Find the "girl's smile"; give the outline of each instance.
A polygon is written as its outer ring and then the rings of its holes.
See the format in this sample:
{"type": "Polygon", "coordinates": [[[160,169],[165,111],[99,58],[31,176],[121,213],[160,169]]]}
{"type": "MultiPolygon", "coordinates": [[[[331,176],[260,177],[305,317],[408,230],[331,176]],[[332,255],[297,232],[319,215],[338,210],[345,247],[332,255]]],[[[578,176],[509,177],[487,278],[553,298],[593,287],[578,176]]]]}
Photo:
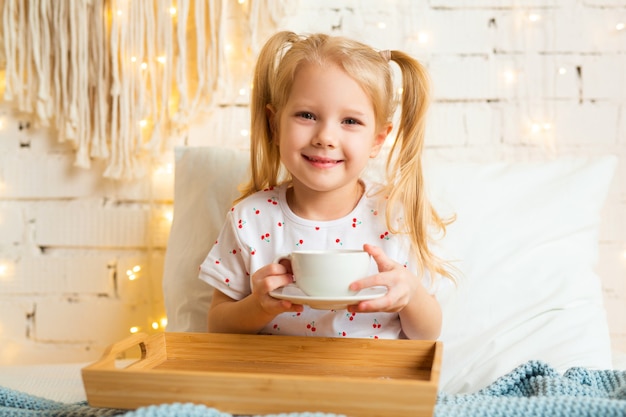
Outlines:
{"type": "Polygon", "coordinates": [[[319,157],[306,155],[301,155],[314,166],[318,168],[332,168],[343,162],[343,160],[336,160],[323,157],[319,157]]]}

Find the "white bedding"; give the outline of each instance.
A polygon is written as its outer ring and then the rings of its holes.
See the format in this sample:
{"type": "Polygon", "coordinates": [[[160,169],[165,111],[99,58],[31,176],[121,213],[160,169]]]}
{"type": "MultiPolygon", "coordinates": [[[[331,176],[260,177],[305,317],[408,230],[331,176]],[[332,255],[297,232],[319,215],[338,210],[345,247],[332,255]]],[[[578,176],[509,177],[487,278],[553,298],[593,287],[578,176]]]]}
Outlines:
{"type": "MultiPolygon", "coordinates": [[[[611,346],[600,281],[595,269],[598,253],[598,234],[602,209],[617,162],[615,157],[564,157],[523,161],[485,160],[479,161],[447,160],[433,154],[424,157],[427,190],[438,211],[445,216],[456,214],[456,220],[434,249],[445,259],[453,260],[460,271],[456,285],[443,285],[437,295],[442,306],[444,321],[441,337],[445,347],[439,388],[448,393],[477,391],[528,360],[542,360],[561,372],[575,366],[604,370],[611,366],[611,346]]],[[[198,267],[214,242],[231,203],[237,194],[237,185],[245,176],[249,160],[248,151],[222,147],[182,147],[176,149],[174,216],[165,259],[163,284],[169,332],[204,331],[212,289],[198,278],[198,267]]],[[[382,175],[380,166],[373,165],[366,174],[376,179],[382,175]]]]}

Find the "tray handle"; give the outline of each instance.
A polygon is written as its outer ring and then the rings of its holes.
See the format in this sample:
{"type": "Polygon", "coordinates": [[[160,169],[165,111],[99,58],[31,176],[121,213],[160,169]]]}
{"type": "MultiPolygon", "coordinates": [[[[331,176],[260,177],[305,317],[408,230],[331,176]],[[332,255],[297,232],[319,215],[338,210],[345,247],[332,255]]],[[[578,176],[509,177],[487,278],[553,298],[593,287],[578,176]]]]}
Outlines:
{"type": "Polygon", "coordinates": [[[114,369],[125,368],[142,361],[146,359],[147,353],[146,341],[149,336],[145,333],[136,333],[120,341],[113,344],[106,348],[99,360],[94,363],[89,367],[94,368],[99,368],[114,369]],[[140,357],[124,366],[117,366],[118,359],[121,354],[138,346],[140,350],[140,357]]]}

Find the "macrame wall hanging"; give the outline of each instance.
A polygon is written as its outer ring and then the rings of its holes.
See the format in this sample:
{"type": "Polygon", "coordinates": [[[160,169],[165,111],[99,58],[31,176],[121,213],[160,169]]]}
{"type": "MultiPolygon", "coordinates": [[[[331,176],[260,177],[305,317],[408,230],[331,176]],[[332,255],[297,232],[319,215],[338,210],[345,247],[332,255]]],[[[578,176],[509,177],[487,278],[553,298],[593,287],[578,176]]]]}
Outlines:
{"type": "Polygon", "coordinates": [[[1,27],[0,70],[4,69],[4,100],[21,112],[31,114],[43,126],[53,126],[61,142],[72,142],[76,151],[75,165],[89,169],[93,157],[106,161],[105,177],[116,179],[131,179],[143,176],[146,156],[157,156],[167,149],[172,137],[179,136],[200,113],[207,112],[217,104],[219,90],[229,90],[232,73],[229,69],[228,49],[237,48],[235,59],[250,59],[264,34],[272,31],[282,12],[282,1],[274,0],[0,0],[1,27]]]}

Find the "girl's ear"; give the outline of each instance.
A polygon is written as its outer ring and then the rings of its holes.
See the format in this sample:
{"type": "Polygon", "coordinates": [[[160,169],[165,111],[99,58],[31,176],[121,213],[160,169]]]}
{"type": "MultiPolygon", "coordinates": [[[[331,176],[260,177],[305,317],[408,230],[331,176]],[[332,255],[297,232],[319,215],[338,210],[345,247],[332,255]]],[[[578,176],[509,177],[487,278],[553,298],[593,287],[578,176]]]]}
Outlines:
{"type": "Polygon", "coordinates": [[[276,141],[276,130],[277,116],[275,108],[271,104],[267,104],[265,109],[266,115],[267,120],[271,135],[272,141],[276,141]]]}
{"type": "Polygon", "coordinates": [[[393,127],[392,122],[384,125],[378,132],[375,137],[374,142],[372,146],[370,154],[370,158],[376,157],[380,151],[387,137],[391,131],[393,127]]]}

